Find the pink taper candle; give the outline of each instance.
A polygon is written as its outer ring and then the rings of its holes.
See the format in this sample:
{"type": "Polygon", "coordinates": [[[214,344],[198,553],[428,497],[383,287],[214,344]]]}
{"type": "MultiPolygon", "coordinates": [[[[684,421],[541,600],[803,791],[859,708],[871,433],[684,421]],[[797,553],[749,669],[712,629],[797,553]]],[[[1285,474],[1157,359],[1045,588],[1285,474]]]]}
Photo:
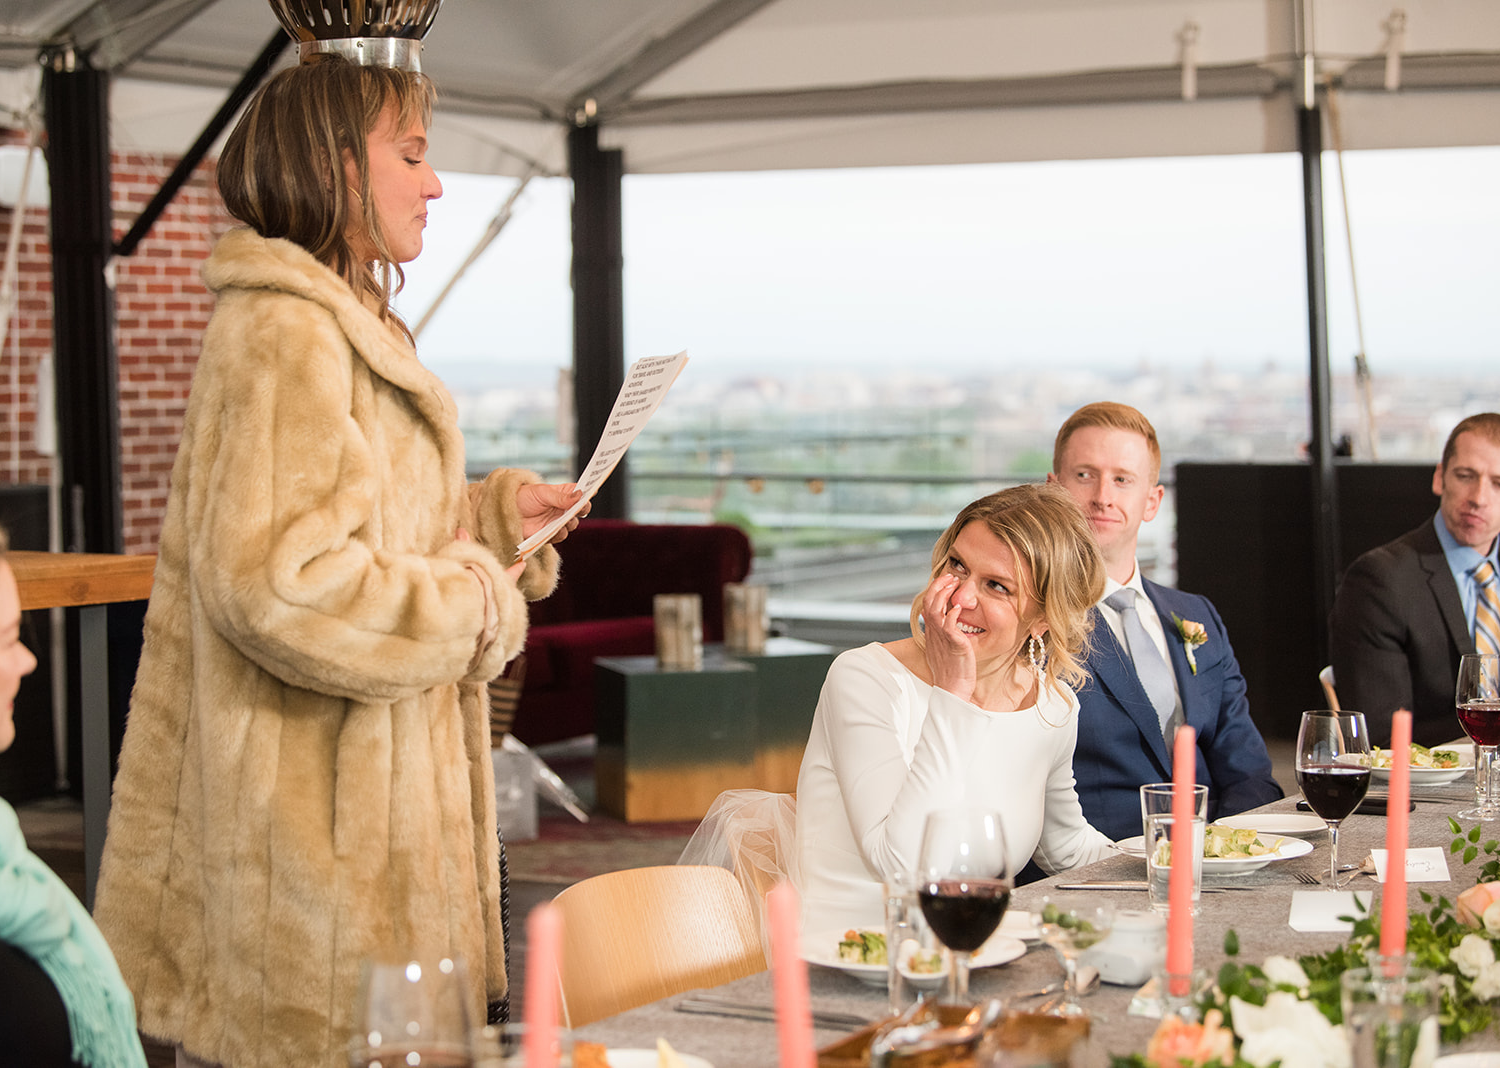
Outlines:
{"type": "Polygon", "coordinates": [[[1171,837],[1171,863],[1169,878],[1166,972],[1173,977],[1169,994],[1180,997],[1189,994],[1189,977],[1193,968],[1193,873],[1192,854],[1197,845],[1193,831],[1195,814],[1196,732],[1191,726],[1183,725],[1177,729],[1174,744],[1173,771],[1173,823],[1171,837]]]}
{"type": "Polygon", "coordinates": [[[1408,840],[1412,716],[1408,710],[1400,709],[1393,714],[1391,741],[1391,766],[1388,786],[1385,879],[1382,894],[1380,953],[1388,959],[1405,953],[1407,920],[1406,851],[1408,840]]]}
{"type": "Polygon", "coordinates": [[[524,1016],[526,1027],[524,1046],[526,1068],[556,1068],[558,1063],[556,1033],[559,1021],[559,968],[562,934],[561,915],[552,903],[543,903],[532,910],[528,918],[524,1016]]]}
{"type": "Polygon", "coordinates": [[[797,893],[790,883],[782,882],[767,893],[767,900],[771,939],[773,984],[778,1036],[780,1068],[815,1068],[816,1060],[806,964],[801,958],[799,947],[799,903],[797,893]]]}

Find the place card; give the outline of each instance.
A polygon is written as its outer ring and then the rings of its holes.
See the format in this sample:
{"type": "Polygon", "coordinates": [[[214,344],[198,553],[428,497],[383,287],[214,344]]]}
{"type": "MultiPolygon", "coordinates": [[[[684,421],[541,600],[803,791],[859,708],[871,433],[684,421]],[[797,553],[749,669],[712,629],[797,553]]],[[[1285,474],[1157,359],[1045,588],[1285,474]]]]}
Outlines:
{"type": "MultiPolygon", "coordinates": [[[[1406,855],[1406,882],[1444,882],[1452,880],[1442,847],[1408,848],[1406,855]]],[[[1377,882],[1385,883],[1387,851],[1383,849],[1372,849],[1371,853],[1376,870],[1377,882]]]]}
{"type": "Polygon", "coordinates": [[[1331,892],[1324,890],[1294,891],[1289,921],[1289,925],[1295,930],[1302,932],[1348,932],[1352,930],[1352,922],[1339,917],[1357,917],[1368,913],[1373,896],[1371,891],[1349,891],[1331,892]]]}

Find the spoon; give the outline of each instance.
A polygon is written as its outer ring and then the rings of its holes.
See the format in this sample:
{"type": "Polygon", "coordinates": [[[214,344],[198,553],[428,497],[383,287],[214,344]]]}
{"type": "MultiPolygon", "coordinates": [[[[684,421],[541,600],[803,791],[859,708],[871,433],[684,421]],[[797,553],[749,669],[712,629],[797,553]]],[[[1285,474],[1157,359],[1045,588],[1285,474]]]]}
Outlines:
{"type": "MultiPolygon", "coordinates": [[[[1089,965],[1079,965],[1076,974],[1078,993],[1080,997],[1090,995],[1098,989],[1101,981],[1101,975],[1097,968],[1089,965]]],[[[1063,995],[1059,993],[1045,1002],[1035,1011],[1042,1014],[1048,1013],[1063,1000],[1063,995]]]]}
{"type": "MultiPolygon", "coordinates": [[[[1077,969],[1077,978],[1080,997],[1094,993],[1100,985],[1101,977],[1097,968],[1086,964],[1080,964],[1077,969]]],[[[1009,1000],[1018,1001],[1059,993],[1064,984],[1059,981],[1037,989],[1009,996],[1009,1000]]],[[[1055,999],[1049,1005],[1055,1003],[1055,999]]]]}

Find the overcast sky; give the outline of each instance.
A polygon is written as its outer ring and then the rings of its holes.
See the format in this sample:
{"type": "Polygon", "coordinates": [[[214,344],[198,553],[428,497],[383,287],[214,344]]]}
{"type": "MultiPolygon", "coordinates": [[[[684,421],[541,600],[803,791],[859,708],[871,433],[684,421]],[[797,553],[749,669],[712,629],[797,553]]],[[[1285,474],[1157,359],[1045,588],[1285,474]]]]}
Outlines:
{"type": "MultiPolygon", "coordinates": [[[[1294,155],[794,172],[626,177],[626,359],[688,349],[696,371],[898,365],[976,367],[1157,364],[1210,359],[1221,365],[1305,364],[1307,337],[1300,164],[1294,155]]],[[[1495,369],[1500,344],[1500,148],[1351,153],[1345,160],[1366,342],[1377,375],[1434,367],[1495,369]]],[[[504,379],[521,366],[548,376],[571,361],[567,181],[534,181],[508,227],[455,290],[419,341],[425,362],[453,380],[504,379]]],[[[514,185],[510,180],[444,174],[445,196],[432,207],[424,255],[410,267],[400,308],[415,323],[514,185]]],[[[1358,347],[1336,171],[1330,154],[1325,169],[1332,360],[1342,371],[1358,347]]]]}

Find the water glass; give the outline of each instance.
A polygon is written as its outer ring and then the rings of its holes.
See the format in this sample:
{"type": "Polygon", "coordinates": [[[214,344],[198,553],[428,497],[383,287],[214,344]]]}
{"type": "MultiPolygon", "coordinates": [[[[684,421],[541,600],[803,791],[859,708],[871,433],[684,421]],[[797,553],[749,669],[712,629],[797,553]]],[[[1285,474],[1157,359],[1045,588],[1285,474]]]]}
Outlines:
{"type": "MultiPolygon", "coordinates": [[[[1169,911],[1169,887],[1172,856],[1170,845],[1173,822],[1173,783],[1141,785],[1140,794],[1143,829],[1143,844],[1147,861],[1149,903],[1152,910],[1164,914],[1169,911]]],[[[1202,861],[1207,823],[1208,789],[1206,785],[1194,785],[1194,815],[1191,858],[1193,915],[1199,912],[1202,881],[1202,861]]]]}
{"type": "Polygon", "coordinates": [[[901,871],[893,874],[884,881],[889,1008],[891,1015],[900,1015],[925,993],[913,982],[909,971],[900,967],[910,953],[940,954],[943,962],[940,975],[947,974],[948,964],[946,953],[936,940],[922,912],[918,895],[922,880],[915,872],[901,871]]]}
{"type": "Polygon", "coordinates": [[[1438,1052],[1441,985],[1438,976],[1428,969],[1409,964],[1406,958],[1394,958],[1388,961],[1377,958],[1372,967],[1350,970],[1342,976],[1341,995],[1344,1024],[1350,1047],[1352,1068],[1430,1068],[1438,1052]]]}

